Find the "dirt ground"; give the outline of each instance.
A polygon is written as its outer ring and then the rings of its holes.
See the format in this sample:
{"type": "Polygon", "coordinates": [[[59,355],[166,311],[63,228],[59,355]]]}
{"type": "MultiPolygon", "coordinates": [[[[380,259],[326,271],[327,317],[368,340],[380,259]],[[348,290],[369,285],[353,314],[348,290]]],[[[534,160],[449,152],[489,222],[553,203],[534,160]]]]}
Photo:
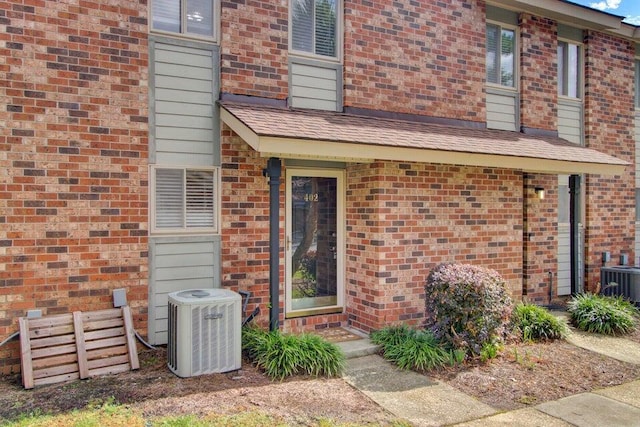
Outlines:
{"type": "MultiPolygon", "coordinates": [[[[140,409],[149,417],[167,415],[219,413],[226,414],[250,411],[259,411],[282,419],[290,425],[312,425],[325,418],[347,423],[389,425],[395,418],[340,379],[295,378],[282,382],[272,382],[245,360],[240,371],[224,374],[215,374],[183,379],[176,377],[167,369],[165,349],[140,350],[141,368],[136,371],[86,380],[39,387],[33,390],[24,390],[17,375],[0,377],[0,422],[13,419],[21,414],[64,412],[111,400],[140,409]]],[[[487,363],[471,363],[428,375],[446,382],[496,408],[505,410],[523,407],[573,394],[627,382],[640,378],[640,366],[617,361],[574,346],[562,341],[549,343],[533,344],[520,343],[507,345],[499,357],[487,363]]],[[[640,331],[626,337],[640,343],[640,331]]]]}

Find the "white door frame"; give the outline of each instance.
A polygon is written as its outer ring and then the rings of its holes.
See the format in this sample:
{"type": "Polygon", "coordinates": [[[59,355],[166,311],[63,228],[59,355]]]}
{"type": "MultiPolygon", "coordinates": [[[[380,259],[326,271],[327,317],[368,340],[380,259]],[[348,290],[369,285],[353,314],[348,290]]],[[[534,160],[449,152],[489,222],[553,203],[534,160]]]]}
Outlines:
{"type": "Polygon", "coordinates": [[[346,198],[345,189],[345,171],[336,169],[301,168],[287,167],[286,172],[285,231],[285,317],[289,318],[306,316],[310,315],[342,312],[344,308],[345,292],[345,230],[345,202],[346,198]],[[292,180],[293,176],[310,177],[319,177],[336,178],[336,258],[337,304],[318,308],[300,310],[292,310],[292,271],[291,258],[293,254],[292,247],[292,180]]]}

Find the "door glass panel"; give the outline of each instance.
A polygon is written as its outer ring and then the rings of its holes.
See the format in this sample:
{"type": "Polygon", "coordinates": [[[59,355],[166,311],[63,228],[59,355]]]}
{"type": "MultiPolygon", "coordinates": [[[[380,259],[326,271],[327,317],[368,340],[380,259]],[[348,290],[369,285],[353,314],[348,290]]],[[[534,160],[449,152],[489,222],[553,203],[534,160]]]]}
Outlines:
{"type": "Polygon", "coordinates": [[[292,310],[303,310],[334,306],[338,304],[337,297],[338,288],[337,277],[337,179],[333,177],[319,177],[293,176],[291,180],[291,201],[290,261],[291,269],[290,286],[292,310]]]}

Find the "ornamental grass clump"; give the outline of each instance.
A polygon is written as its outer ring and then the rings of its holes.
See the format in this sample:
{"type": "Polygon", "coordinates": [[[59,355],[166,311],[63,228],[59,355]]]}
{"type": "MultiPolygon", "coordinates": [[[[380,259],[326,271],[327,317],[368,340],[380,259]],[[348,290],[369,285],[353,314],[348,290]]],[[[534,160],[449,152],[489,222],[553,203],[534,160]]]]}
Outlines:
{"type": "Polygon", "coordinates": [[[283,334],[278,330],[270,332],[256,327],[244,327],[242,337],[242,348],[250,359],[271,378],[281,380],[289,376],[303,374],[317,376],[339,376],[344,368],[345,361],[344,354],[336,345],[325,340],[319,336],[310,334],[293,335],[283,334]]]}
{"type": "Polygon", "coordinates": [[[427,279],[426,289],[426,327],[434,333],[435,337],[447,343],[455,349],[464,351],[471,356],[479,356],[487,344],[497,345],[503,342],[508,333],[512,309],[512,302],[507,290],[506,282],[496,271],[478,266],[462,264],[441,264],[432,269],[427,279]]]}
{"type": "Polygon", "coordinates": [[[565,337],[568,331],[566,324],[551,313],[545,308],[534,304],[526,303],[520,303],[515,306],[513,313],[513,321],[514,327],[524,341],[543,341],[561,339],[565,337]]]}
{"type": "Polygon", "coordinates": [[[574,325],[584,331],[608,335],[618,335],[630,333],[635,329],[639,313],[637,308],[628,301],[619,296],[615,297],[586,293],[576,295],[568,302],[567,309],[571,316],[571,320],[574,325]]]}
{"type": "Polygon", "coordinates": [[[373,343],[381,345],[382,349],[383,357],[393,363],[401,369],[423,371],[431,370],[452,363],[453,359],[452,353],[446,349],[435,337],[431,331],[412,329],[404,325],[400,326],[390,326],[371,333],[370,337],[373,343]]]}

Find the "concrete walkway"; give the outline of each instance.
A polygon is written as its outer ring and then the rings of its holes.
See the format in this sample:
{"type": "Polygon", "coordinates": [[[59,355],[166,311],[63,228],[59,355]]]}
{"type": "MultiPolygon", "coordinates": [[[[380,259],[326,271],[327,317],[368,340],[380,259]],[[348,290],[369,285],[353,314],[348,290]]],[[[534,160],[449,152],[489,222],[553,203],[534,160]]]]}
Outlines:
{"type": "MultiPolygon", "coordinates": [[[[339,343],[348,358],[347,367],[344,376],[346,381],[364,393],[386,410],[416,426],[443,426],[447,425],[466,426],[576,426],[580,427],[597,426],[640,426],[640,380],[613,387],[575,395],[527,408],[506,412],[502,412],[483,403],[471,396],[465,394],[444,383],[410,371],[401,371],[376,354],[378,348],[366,339],[339,343]]],[[[621,338],[603,337],[572,330],[567,340],[573,344],[626,362],[640,364],[640,344],[621,338]]]]}

